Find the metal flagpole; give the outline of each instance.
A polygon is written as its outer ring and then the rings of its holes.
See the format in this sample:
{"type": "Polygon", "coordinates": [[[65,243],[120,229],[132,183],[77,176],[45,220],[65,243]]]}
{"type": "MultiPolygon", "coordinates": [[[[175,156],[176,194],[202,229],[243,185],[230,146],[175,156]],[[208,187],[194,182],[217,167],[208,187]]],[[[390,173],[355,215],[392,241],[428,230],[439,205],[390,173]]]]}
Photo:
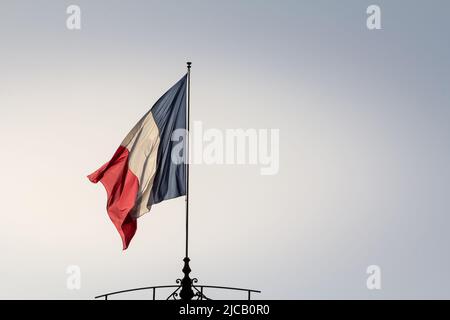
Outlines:
{"type": "Polygon", "coordinates": [[[187,110],[186,115],[187,113],[186,126],[187,131],[186,142],[186,180],[186,240],[185,257],[188,257],[188,238],[189,232],[188,228],[189,224],[189,155],[189,150],[190,146],[189,143],[190,121],[190,76],[191,62],[187,62],[187,110]]]}
{"type": "Polygon", "coordinates": [[[182,270],[184,274],[184,277],[181,281],[181,286],[180,295],[181,299],[186,300],[190,300],[194,297],[194,293],[192,289],[192,284],[193,280],[188,276],[191,271],[189,264],[190,259],[188,253],[189,218],[189,139],[190,117],[190,76],[191,62],[187,62],[187,102],[186,123],[186,127],[187,131],[186,136],[186,155],[185,159],[186,177],[186,228],[185,251],[184,266],[182,270]]]}

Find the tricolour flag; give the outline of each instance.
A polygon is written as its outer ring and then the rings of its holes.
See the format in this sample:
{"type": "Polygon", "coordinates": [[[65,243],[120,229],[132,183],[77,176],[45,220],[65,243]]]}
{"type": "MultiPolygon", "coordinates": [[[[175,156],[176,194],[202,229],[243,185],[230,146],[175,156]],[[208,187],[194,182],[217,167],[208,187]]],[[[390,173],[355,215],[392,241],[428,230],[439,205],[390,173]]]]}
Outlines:
{"type": "Polygon", "coordinates": [[[185,173],[185,164],[172,161],[172,151],[178,142],[172,140],[172,133],[177,129],[186,129],[186,90],[187,74],[172,87],[168,90],[142,118],[125,138],[109,162],[93,173],[88,176],[89,180],[94,183],[101,182],[105,187],[107,194],[107,213],[121,236],[124,250],[127,248],[137,229],[137,218],[150,211],[151,206],[164,200],[175,198],[186,194],[185,173]]]}

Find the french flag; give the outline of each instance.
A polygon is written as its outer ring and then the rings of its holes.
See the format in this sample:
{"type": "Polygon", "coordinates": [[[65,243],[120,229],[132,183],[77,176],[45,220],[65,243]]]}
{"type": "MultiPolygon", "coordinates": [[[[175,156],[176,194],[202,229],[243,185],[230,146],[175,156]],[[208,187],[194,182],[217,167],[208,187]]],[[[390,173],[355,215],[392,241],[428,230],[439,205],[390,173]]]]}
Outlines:
{"type": "MultiPolygon", "coordinates": [[[[178,129],[186,129],[186,99],[187,75],[185,75],[158,100],[150,110],[139,121],[124,139],[110,161],[88,176],[89,180],[94,183],[101,182],[105,187],[107,194],[107,213],[121,236],[124,250],[128,248],[129,244],[137,229],[137,218],[150,211],[152,205],[162,201],[186,195],[186,168],[184,163],[179,161],[172,161],[172,151],[181,141],[172,141],[172,133],[178,129]]],[[[183,141],[186,137],[180,137],[183,141]]]]}

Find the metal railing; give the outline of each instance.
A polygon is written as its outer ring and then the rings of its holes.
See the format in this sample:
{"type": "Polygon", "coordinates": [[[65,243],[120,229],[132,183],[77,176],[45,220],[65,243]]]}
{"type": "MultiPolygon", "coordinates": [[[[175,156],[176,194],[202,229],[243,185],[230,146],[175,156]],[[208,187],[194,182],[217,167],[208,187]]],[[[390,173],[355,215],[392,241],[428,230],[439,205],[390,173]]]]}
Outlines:
{"type": "MultiPolygon", "coordinates": [[[[152,300],[156,300],[156,289],[173,288],[177,288],[165,300],[170,300],[172,299],[177,300],[179,296],[177,292],[181,289],[181,285],[160,285],[162,286],[157,286],[136,288],[107,293],[95,297],[95,299],[104,298],[104,300],[108,300],[108,297],[124,293],[131,292],[146,290],[152,290],[152,300]]],[[[251,293],[261,293],[261,291],[257,290],[242,288],[229,287],[223,286],[199,285],[192,286],[196,291],[195,297],[199,300],[212,300],[204,295],[204,289],[215,289],[230,290],[247,292],[247,299],[251,301],[251,293]]]]}

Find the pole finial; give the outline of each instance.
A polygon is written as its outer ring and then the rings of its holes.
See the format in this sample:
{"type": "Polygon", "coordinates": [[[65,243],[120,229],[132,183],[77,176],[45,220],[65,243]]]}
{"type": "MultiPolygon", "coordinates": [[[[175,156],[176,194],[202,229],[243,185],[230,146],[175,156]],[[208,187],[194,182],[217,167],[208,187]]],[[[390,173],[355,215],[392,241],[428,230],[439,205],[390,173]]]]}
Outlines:
{"type": "Polygon", "coordinates": [[[188,60],[187,64],[187,68],[190,69],[191,67],[192,62],[189,62],[188,60]]]}

